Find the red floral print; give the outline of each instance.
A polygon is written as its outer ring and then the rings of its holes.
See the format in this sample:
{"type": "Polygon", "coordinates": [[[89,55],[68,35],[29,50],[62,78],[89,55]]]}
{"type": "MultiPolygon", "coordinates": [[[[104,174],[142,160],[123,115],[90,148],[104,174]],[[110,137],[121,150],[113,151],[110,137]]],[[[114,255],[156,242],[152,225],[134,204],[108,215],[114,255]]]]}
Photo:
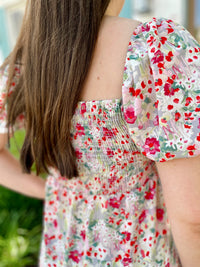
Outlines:
{"type": "Polygon", "coordinates": [[[131,105],[130,107],[126,109],[124,116],[125,116],[125,119],[127,122],[132,124],[135,123],[135,122],[137,118],[135,115],[135,112],[133,107],[131,105]]]}
{"type": "Polygon", "coordinates": [[[81,259],[82,255],[82,254],[79,253],[78,250],[73,250],[75,251],[70,251],[69,255],[69,259],[72,259],[74,262],[79,263],[81,259]]]}
{"type": "Polygon", "coordinates": [[[163,220],[164,214],[164,210],[162,209],[157,209],[156,214],[158,220],[161,221],[163,220]]]}
{"type": "Polygon", "coordinates": [[[110,129],[103,127],[103,136],[108,138],[112,138],[114,135],[113,131],[110,130],[110,129]]]}
{"type": "Polygon", "coordinates": [[[139,222],[140,224],[145,220],[146,216],[146,210],[144,210],[139,217],[139,222]]]}
{"type": "Polygon", "coordinates": [[[121,203],[121,201],[115,197],[110,199],[109,200],[109,205],[114,208],[119,208],[121,203]]]}
{"type": "Polygon", "coordinates": [[[154,64],[157,63],[162,62],[164,59],[164,55],[163,54],[159,49],[155,54],[155,55],[152,59],[152,60],[154,64]]]}
{"type": "Polygon", "coordinates": [[[145,142],[144,149],[147,154],[155,154],[155,153],[160,151],[160,146],[159,142],[156,138],[152,137],[153,138],[147,138],[145,142]]]}
{"type": "Polygon", "coordinates": [[[85,127],[81,126],[81,124],[77,123],[76,127],[77,133],[77,135],[81,136],[86,134],[84,132],[84,128],[85,127]]]}

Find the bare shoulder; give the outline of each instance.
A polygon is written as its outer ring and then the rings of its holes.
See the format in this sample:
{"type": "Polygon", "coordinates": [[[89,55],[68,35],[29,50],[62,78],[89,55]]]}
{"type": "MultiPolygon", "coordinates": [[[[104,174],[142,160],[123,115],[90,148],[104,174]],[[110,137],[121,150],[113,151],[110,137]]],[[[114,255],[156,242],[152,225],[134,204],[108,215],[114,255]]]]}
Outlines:
{"type": "Polygon", "coordinates": [[[123,78],[123,74],[125,61],[127,52],[127,48],[132,34],[134,30],[140,22],[133,20],[124,18],[105,16],[103,19],[98,36],[96,46],[91,64],[90,70],[82,90],[81,100],[114,99],[121,97],[121,89],[123,78]]]}
{"type": "Polygon", "coordinates": [[[133,27],[138,25],[142,22],[137,20],[126,18],[120,17],[116,17],[116,20],[120,27],[121,24],[122,28],[124,26],[128,27],[127,26],[133,27]]]}
{"type": "Polygon", "coordinates": [[[141,23],[140,21],[126,18],[118,17],[112,17],[106,16],[104,26],[105,24],[108,30],[112,31],[112,33],[116,33],[120,32],[120,33],[124,32],[124,33],[132,31],[141,23]]]}

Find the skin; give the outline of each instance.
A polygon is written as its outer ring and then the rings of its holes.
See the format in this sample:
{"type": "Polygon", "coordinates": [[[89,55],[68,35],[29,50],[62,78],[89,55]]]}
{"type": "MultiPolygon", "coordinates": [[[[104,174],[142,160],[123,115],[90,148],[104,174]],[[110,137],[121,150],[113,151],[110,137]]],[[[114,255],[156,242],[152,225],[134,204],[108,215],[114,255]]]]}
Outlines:
{"type": "MultiPolygon", "coordinates": [[[[156,163],[162,185],[168,214],[175,243],[180,256],[183,267],[195,267],[200,266],[200,163],[200,156],[191,158],[175,159],[166,162],[156,163]]],[[[115,53],[115,59],[119,52],[124,55],[118,57],[118,62],[113,59],[103,62],[109,64],[112,62],[112,67],[119,65],[120,69],[123,68],[123,62],[127,47],[124,43],[129,40],[132,31],[138,22],[121,18],[117,18],[124,4],[124,0],[112,0],[105,14],[100,31],[96,53],[100,57],[96,57],[94,61],[102,61],[111,56],[109,48],[106,50],[105,41],[109,44],[115,38],[117,45],[111,48],[115,53]],[[120,35],[121,38],[116,39],[120,35]],[[105,51],[103,54],[99,52],[105,51]]],[[[22,174],[20,165],[18,161],[12,157],[5,147],[7,138],[5,134],[0,134],[0,184],[13,190],[31,197],[45,199],[45,181],[34,175],[22,174]]],[[[112,82],[116,80],[116,84],[111,84],[114,86],[109,86],[109,90],[105,86],[105,82],[99,85],[99,88],[105,87],[107,89],[94,91],[90,89],[98,87],[97,81],[106,80],[107,76],[99,66],[94,64],[94,73],[90,72],[88,76],[88,80],[82,94],[83,99],[95,99],[94,97],[101,99],[104,97],[107,99],[120,97],[121,87],[119,76],[123,73],[118,69],[112,70],[112,82]],[[100,74],[99,79],[95,78],[100,74]]]]}
{"type": "Polygon", "coordinates": [[[118,16],[120,13],[122,9],[125,2],[125,0],[111,0],[111,1],[109,5],[105,14],[107,16],[118,16]]]}

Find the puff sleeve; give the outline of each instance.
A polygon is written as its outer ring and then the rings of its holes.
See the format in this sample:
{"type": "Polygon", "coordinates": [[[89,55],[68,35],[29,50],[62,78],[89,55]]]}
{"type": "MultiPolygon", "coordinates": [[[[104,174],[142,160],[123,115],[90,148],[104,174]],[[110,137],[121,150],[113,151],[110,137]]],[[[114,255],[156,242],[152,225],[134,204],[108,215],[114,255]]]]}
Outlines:
{"type": "MultiPolygon", "coordinates": [[[[1,69],[0,70],[0,134],[6,133],[8,132],[7,123],[7,105],[6,101],[7,95],[7,91],[6,89],[8,77],[8,70],[9,66],[7,64],[7,66],[1,69]]],[[[12,84],[9,90],[8,97],[11,95],[19,79],[20,75],[20,69],[18,65],[16,65],[15,69],[15,73],[12,82],[12,84]]],[[[14,130],[17,130],[23,128],[24,118],[23,114],[17,118],[15,128],[14,126],[14,130]]]]}
{"type": "Polygon", "coordinates": [[[200,45],[184,27],[170,20],[162,18],[157,19],[155,17],[152,21],[145,23],[141,23],[134,32],[130,41],[125,66],[122,93],[122,103],[124,116],[131,137],[138,149],[151,160],[163,162],[170,159],[177,158],[192,157],[200,154],[200,45]]]}

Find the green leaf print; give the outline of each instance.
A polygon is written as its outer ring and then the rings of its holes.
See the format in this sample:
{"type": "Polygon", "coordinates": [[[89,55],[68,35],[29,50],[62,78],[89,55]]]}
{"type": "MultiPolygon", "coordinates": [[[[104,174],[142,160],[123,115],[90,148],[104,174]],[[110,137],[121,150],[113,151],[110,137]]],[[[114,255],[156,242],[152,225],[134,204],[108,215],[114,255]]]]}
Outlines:
{"type": "Polygon", "coordinates": [[[155,228],[151,228],[150,230],[154,235],[155,231],[155,228]]]}
{"type": "Polygon", "coordinates": [[[85,259],[91,263],[92,265],[92,261],[91,257],[86,256],[85,259]]]}
{"type": "Polygon", "coordinates": [[[156,260],[156,262],[158,265],[159,266],[163,266],[163,260],[158,261],[160,260],[156,260]]]}
{"type": "Polygon", "coordinates": [[[185,86],[181,85],[176,82],[175,81],[172,85],[172,88],[175,89],[180,89],[184,91],[186,91],[185,88],[186,90],[185,86]]]}
{"type": "Polygon", "coordinates": [[[88,227],[90,231],[94,230],[92,228],[96,225],[98,221],[97,220],[93,220],[95,221],[91,221],[89,224],[89,227],[88,227]]]}
{"type": "Polygon", "coordinates": [[[198,95],[200,94],[200,90],[195,90],[195,94],[198,95]]]}
{"type": "Polygon", "coordinates": [[[139,59],[139,55],[132,55],[128,57],[131,59],[135,59],[135,60],[139,59]]]}
{"type": "Polygon", "coordinates": [[[148,104],[152,102],[151,101],[149,97],[146,97],[144,101],[147,105],[148,104]]]}
{"type": "Polygon", "coordinates": [[[93,247],[97,247],[99,243],[97,242],[96,242],[92,244],[93,247]]]}
{"type": "Polygon", "coordinates": [[[74,216],[74,217],[78,223],[79,224],[83,223],[82,222],[82,220],[76,216],[74,216]]]}
{"type": "MultiPolygon", "coordinates": [[[[162,145],[161,146],[161,151],[167,151],[165,152],[171,151],[172,152],[177,151],[177,145],[175,144],[172,146],[167,145],[166,141],[165,143],[166,139],[167,138],[165,138],[161,136],[160,136],[159,140],[162,145]]],[[[170,138],[170,135],[169,136],[170,138]]]]}

